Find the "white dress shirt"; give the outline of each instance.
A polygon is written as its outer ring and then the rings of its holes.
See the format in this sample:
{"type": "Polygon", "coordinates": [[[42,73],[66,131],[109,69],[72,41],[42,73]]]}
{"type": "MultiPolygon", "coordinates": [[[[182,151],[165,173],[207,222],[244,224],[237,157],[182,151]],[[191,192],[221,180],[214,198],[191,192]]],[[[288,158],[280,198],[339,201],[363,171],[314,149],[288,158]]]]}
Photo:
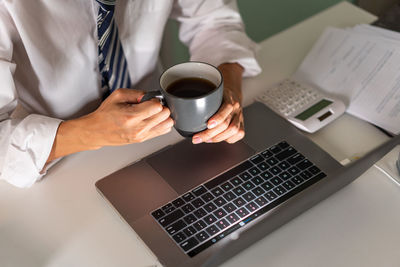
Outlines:
{"type": "MultiPolygon", "coordinates": [[[[79,117],[96,109],[102,100],[101,79],[98,69],[98,55],[96,21],[98,6],[95,0],[44,0],[40,1],[10,0],[0,0],[0,178],[18,187],[29,187],[45,174],[44,166],[51,151],[59,123],[63,120],[79,117]],[[20,120],[11,116],[18,103],[30,114],[20,120]]],[[[115,15],[121,41],[127,61],[133,88],[145,90],[152,87],[151,82],[157,82],[158,78],[154,74],[157,64],[164,27],[169,16],[181,22],[179,38],[190,48],[191,60],[208,62],[216,66],[225,62],[237,62],[245,68],[244,75],[251,76],[260,73],[260,68],[254,58],[254,43],[248,39],[244,33],[243,26],[234,1],[218,0],[201,1],[197,0],[117,0],[115,15]]]]}

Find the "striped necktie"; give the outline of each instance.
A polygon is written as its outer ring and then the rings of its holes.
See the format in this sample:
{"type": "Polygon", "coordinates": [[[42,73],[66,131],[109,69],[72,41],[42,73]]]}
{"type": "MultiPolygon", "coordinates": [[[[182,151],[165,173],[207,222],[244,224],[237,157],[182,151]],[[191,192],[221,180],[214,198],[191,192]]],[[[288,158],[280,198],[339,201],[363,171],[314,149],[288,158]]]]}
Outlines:
{"type": "Polygon", "coordinates": [[[99,10],[97,20],[98,40],[99,64],[99,68],[102,78],[102,87],[105,93],[105,97],[107,96],[115,90],[119,88],[130,88],[131,83],[127,67],[127,63],[120,40],[119,41],[117,26],[114,18],[115,0],[96,0],[99,4],[99,10]]]}

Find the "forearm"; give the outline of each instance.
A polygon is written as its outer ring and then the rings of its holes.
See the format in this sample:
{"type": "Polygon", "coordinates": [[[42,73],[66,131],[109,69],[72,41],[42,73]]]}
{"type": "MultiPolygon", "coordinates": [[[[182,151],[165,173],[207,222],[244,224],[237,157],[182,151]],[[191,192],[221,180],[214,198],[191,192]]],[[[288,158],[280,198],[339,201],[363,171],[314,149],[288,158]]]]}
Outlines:
{"type": "MultiPolygon", "coordinates": [[[[243,71],[244,71],[243,67],[240,64],[236,63],[224,63],[220,65],[219,64],[218,68],[221,72],[223,76],[224,82],[224,88],[228,91],[228,90],[233,93],[232,96],[236,98],[237,102],[241,103],[242,101],[242,92],[241,88],[243,71]]],[[[226,91],[225,94],[228,93],[226,91]]]]}

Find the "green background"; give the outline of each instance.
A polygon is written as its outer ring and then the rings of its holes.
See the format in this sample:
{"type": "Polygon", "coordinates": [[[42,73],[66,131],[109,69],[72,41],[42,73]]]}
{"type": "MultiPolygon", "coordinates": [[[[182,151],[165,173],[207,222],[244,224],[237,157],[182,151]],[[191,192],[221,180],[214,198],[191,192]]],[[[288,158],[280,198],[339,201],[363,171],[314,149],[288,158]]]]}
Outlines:
{"type": "MultiPolygon", "coordinates": [[[[246,32],[250,38],[257,42],[259,42],[307,18],[331,6],[340,2],[340,0],[237,0],[240,13],[245,25],[246,32]]],[[[161,52],[161,57],[164,68],[180,62],[187,61],[189,58],[188,49],[178,40],[178,22],[170,20],[167,25],[164,37],[163,46],[161,52]]],[[[356,0],[350,0],[348,2],[355,4],[356,0]]]]}

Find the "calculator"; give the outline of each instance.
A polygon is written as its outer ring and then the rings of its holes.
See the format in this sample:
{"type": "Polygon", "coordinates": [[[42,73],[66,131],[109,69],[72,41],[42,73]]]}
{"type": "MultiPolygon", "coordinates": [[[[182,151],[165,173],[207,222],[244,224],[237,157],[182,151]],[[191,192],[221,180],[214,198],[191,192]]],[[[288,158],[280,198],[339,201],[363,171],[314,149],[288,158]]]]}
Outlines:
{"type": "Polygon", "coordinates": [[[304,131],[312,133],[318,130],[334,120],[344,113],[345,109],[344,103],[340,100],[326,95],[315,88],[307,84],[299,82],[293,79],[288,78],[265,90],[255,99],[258,101],[263,103],[297,127],[304,131]]]}

